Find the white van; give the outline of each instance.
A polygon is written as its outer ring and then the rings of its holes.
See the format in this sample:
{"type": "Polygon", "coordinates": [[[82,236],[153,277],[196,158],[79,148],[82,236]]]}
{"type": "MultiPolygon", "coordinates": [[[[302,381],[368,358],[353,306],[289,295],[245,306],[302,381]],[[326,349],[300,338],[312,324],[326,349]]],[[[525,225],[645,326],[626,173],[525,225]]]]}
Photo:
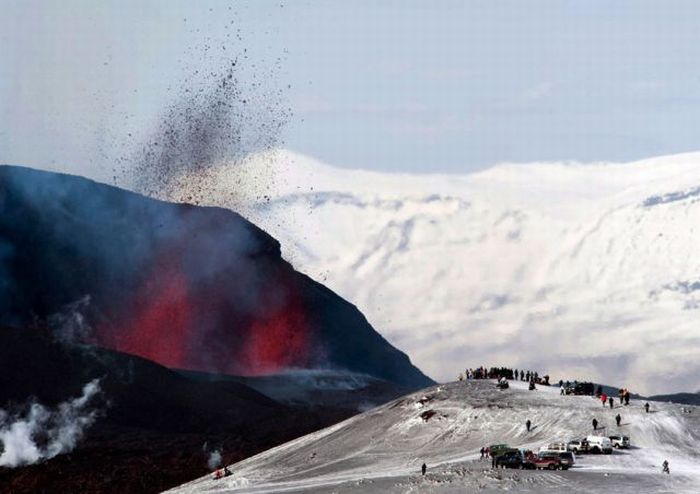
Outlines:
{"type": "Polygon", "coordinates": [[[588,451],[591,453],[599,453],[610,454],[613,452],[613,448],[612,443],[609,437],[601,436],[595,436],[591,435],[586,437],[588,444],[588,451]]]}
{"type": "Polygon", "coordinates": [[[555,452],[559,453],[568,451],[566,443],[560,442],[550,443],[539,448],[539,453],[550,452],[555,452]]]}

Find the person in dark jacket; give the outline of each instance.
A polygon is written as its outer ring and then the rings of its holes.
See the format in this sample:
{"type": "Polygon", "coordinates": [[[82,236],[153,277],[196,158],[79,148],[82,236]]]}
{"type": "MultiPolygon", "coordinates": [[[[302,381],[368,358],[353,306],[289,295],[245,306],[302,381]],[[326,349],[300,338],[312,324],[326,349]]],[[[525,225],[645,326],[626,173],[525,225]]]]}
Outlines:
{"type": "Polygon", "coordinates": [[[481,447],[480,451],[481,457],[480,455],[480,459],[484,459],[485,453],[485,448],[483,447],[481,447]]]}
{"type": "Polygon", "coordinates": [[[598,422],[597,419],[594,418],[592,421],[592,424],[594,431],[597,431],[598,422]]]}
{"type": "Polygon", "coordinates": [[[646,413],[649,413],[649,410],[650,406],[648,402],[647,401],[644,406],[646,413]]]}
{"type": "Polygon", "coordinates": [[[421,467],[421,471],[423,476],[426,474],[427,466],[424,462],[421,467]]]}
{"type": "Polygon", "coordinates": [[[611,410],[612,408],[613,410],[614,402],[614,398],[611,396],[608,397],[608,402],[611,410]]]}
{"type": "Polygon", "coordinates": [[[528,432],[530,432],[531,428],[531,421],[528,419],[525,424],[528,432]]]}
{"type": "Polygon", "coordinates": [[[662,465],[662,473],[670,474],[669,462],[666,460],[665,459],[662,465]]]}
{"type": "Polygon", "coordinates": [[[621,422],[621,417],[619,413],[618,413],[615,418],[617,426],[619,427],[621,422]]]}

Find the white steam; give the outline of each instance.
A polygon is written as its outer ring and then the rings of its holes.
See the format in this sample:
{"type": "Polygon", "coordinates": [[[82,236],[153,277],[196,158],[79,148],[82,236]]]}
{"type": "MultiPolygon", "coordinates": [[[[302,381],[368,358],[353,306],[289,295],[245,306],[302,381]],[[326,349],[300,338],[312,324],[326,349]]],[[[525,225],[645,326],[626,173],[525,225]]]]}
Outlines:
{"type": "Polygon", "coordinates": [[[52,335],[57,341],[66,345],[74,345],[82,343],[88,339],[92,332],[92,330],[84,314],[89,307],[91,300],[89,295],[86,295],[81,298],[65,306],[58,312],[52,315],[48,319],[48,324],[52,331],[52,335]]]}
{"type": "Polygon", "coordinates": [[[87,409],[91,401],[100,391],[99,379],[95,379],[84,386],[80,397],[59,404],[55,409],[51,410],[37,403],[33,403],[25,415],[11,415],[0,408],[0,466],[15,467],[34,463],[40,460],[52,458],[62,453],[71,451],[82,437],[86,428],[93,424],[97,415],[97,411],[87,409]]]}
{"type": "Polygon", "coordinates": [[[210,453],[208,461],[208,466],[210,470],[213,470],[217,468],[221,465],[222,461],[222,456],[220,450],[217,449],[210,453]]]}

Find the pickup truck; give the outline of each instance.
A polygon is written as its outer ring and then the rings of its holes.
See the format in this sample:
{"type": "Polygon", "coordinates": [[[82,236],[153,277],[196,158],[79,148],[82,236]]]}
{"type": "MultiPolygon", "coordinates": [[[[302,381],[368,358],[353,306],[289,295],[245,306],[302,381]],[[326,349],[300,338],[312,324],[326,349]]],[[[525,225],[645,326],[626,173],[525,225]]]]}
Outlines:
{"type": "Polygon", "coordinates": [[[630,446],[630,440],[628,436],[620,436],[614,435],[609,437],[613,447],[617,449],[628,449],[630,446]]]}
{"type": "Polygon", "coordinates": [[[589,446],[588,442],[584,439],[575,439],[568,442],[567,447],[568,451],[578,454],[585,453],[589,451],[589,446]]]}

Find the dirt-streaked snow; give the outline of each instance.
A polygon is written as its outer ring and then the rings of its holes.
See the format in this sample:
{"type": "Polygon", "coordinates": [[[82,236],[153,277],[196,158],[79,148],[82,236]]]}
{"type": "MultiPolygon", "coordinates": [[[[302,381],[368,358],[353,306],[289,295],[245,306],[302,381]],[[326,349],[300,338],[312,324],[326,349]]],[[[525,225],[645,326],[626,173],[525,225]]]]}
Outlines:
{"type": "Polygon", "coordinates": [[[480,173],[460,176],[390,174],[334,168],[289,151],[255,156],[245,163],[211,169],[209,176],[182,180],[185,185],[205,181],[203,202],[235,208],[278,238],[292,263],[354,303],[392,344],[407,352],[415,364],[436,380],[451,381],[464,366],[501,365],[538,369],[553,375],[622,383],[641,394],[700,390],[700,359],[696,358],[700,331],[700,207],[700,154],[677,155],[624,164],[542,163],[498,166],[480,173]],[[542,352],[542,344],[556,346],[557,352],[542,352]],[[263,183],[261,190],[238,184],[263,183]]]}
{"type": "Polygon", "coordinates": [[[558,388],[539,386],[536,391],[527,391],[525,383],[514,382],[509,390],[497,390],[492,380],[459,382],[436,386],[394,401],[333,426],[270,450],[231,466],[233,476],[218,480],[208,476],[176,488],[171,492],[186,494],[213,492],[269,493],[286,492],[498,492],[502,491],[533,492],[698,493],[700,489],[700,408],[684,406],[693,413],[685,413],[679,405],[651,402],[652,413],[645,413],[643,403],[635,400],[627,407],[617,405],[612,411],[593,397],[558,396],[558,388]],[[568,471],[491,470],[489,460],[479,460],[479,447],[499,443],[536,450],[545,443],[568,440],[592,433],[591,422],[594,417],[609,434],[619,433],[631,436],[632,449],[616,451],[611,455],[578,455],[576,466],[568,471]],[[661,464],[665,458],[670,463],[671,475],[661,474],[661,464]],[[428,473],[424,479],[419,473],[422,462],[428,464],[428,473]],[[430,410],[436,413],[425,422],[420,415],[430,410]],[[534,429],[528,434],[523,423],[529,418],[534,429]],[[616,427],[614,417],[619,412],[622,417],[622,426],[616,427]]]}

